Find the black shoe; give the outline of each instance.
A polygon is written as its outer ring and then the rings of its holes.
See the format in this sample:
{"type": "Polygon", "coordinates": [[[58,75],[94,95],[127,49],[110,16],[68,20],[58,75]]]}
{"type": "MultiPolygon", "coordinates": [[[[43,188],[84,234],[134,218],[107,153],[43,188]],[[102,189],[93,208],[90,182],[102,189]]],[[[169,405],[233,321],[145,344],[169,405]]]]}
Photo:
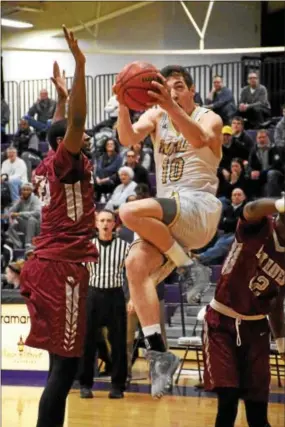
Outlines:
{"type": "Polygon", "coordinates": [[[90,388],[82,387],[80,390],[80,398],[85,399],[89,399],[94,397],[91,389],[90,388]]]}
{"type": "Polygon", "coordinates": [[[111,399],[120,399],[124,398],[124,394],[122,390],[121,389],[116,387],[112,387],[109,393],[109,396],[107,396],[111,399]]]}

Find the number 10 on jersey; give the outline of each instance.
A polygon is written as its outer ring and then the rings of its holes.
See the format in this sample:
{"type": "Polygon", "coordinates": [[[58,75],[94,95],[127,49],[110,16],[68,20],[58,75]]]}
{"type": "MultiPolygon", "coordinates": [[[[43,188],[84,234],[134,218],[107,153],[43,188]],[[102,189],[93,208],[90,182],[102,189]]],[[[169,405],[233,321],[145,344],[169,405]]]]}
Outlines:
{"type": "Polygon", "coordinates": [[[168,157],[163,160],[162,167],[162,184],[166,184],[168,181],[173,182],[179,181],[181,178],[183,174],[184,164],[184,159],[181,157],[171,160],[170,161],[168,157]]]}

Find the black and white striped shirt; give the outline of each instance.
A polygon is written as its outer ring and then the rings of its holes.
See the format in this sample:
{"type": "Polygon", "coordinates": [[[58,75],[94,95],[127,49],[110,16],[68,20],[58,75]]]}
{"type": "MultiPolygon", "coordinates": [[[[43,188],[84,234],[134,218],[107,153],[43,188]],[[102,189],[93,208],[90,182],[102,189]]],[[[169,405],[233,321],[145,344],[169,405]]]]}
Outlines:
{"type": "Polygon", "coordinates": [[[109,241],[103,241],[96,238],[91,241],[96,245],[99,255],[99,259],[97,264],[91,262],[87,264],[90,276],[89,279],[89,286],[90,286],[102,289],[110,289],[122,287],[124,282],[124,262],[130,245],[125,241],[117,237],[109,241]]]}

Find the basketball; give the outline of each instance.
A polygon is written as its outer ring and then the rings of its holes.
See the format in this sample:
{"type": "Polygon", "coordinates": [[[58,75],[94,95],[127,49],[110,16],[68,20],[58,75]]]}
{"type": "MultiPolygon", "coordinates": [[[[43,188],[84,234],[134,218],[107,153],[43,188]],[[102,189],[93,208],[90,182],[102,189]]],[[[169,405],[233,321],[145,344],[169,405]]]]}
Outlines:
{"type": "Polygon", "coordinates": [[[151,64],[139,61],[126,65],[118,75],[116,79],[115,89],[114,90],[116,94],[129,109],[137,111],[144,111],[149,108],[148,103],[154,101],[154,98],[150,97],[147,92],[154,89],[151,83],[154,80],[158,80],[157,74],[159,71],[151,64]]]}

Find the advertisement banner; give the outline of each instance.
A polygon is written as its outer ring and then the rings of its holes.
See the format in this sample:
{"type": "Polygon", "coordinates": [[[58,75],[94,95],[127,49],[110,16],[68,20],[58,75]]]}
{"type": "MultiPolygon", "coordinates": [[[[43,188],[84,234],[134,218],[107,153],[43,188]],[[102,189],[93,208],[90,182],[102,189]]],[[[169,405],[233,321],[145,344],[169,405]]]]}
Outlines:
{"type": "Polygon", "coordinates": [[[2,355],[1,360],[1,370],[15,370],[48,371],[49,365],[49,361],[48,352],[41,350],[25,346],[25,340],[29,333],[30,329],[30,317],[27,308],[25,304],[3,304],[1,307],[1,335],[2,339],[1,348],[2,355]]]}

